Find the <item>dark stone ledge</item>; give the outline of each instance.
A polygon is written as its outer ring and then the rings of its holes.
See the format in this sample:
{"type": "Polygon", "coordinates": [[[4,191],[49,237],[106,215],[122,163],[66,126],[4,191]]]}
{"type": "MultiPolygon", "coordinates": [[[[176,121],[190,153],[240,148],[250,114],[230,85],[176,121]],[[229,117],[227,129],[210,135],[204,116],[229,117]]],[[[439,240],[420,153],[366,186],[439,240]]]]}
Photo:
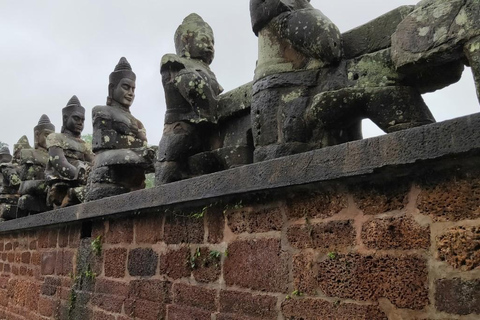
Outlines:
{"type": "Polygon", "coordinates": [[[417,170],[418,166],[431,168],[430,163],[445,159],[456,158],[455,163],[462,162],[472,159],[477,164],[480,153],[480,113],[468,116],[372,138],[245,166],[225,171],[176,182],[162,186],[104,199],[62,209],[47,212],[36,215],[0,223],[0,232],[7,232],[90,219],[96,219],[112,215],[133,214],[186,204],[195,205],[216,198],[226,198],[246,194],[271,191],[319,183],[326,183],[334,180],[367,176],[372,179],[372,174],[397,170],[396,175],[404,175],[412,170],[417,170]]]}

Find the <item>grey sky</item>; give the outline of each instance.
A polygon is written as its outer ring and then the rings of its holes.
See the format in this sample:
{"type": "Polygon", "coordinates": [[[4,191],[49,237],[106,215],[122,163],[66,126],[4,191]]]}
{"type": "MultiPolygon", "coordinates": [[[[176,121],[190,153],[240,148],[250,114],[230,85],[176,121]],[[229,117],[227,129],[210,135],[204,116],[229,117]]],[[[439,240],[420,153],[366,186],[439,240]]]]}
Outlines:
{"type": "MultiPolygon", "coordinates": [[[[178,0],[174,1],[146,0],[127,1],[118,0],[0,0],[0,90],[2,98],[1,113],[0,140],[12,146],[25,133],[33,146],[33,128],[42,114],[47,113],[59,132],[61,125],[61,110],[73,94],[77,95],[85,108],[87,120],[84,133],[91,133],[91,109],[96,105],[106,104],[108,77],[121,56],[126,56],[137,76],[136,99],[131,109],[132,113],[144,123],[150,144],[158,144],[162,134],[165,104],[159,70],[159,63],[163,53],[174,53],[173,36],[176,28],[188,14],[195,12],[201,15],[212,27],[215,33],[216,57],[211,67],[226,92],[252,80],[257,54],[257,39],[251,31],[248,0],[178,0]]],[[[360,25],[400,5],[417,3],[417,0],[311,0],[312,5],[328,16],[343,32],[360,25]]],[[[478,108],[471,72],[468,68],[460,82],[441,91],[424,96],[426,101],[438,121],[476,112],[478,108]]],[[[381,132],[371,126],[367,126],[364,135],[371,136],[381,132]]]]}

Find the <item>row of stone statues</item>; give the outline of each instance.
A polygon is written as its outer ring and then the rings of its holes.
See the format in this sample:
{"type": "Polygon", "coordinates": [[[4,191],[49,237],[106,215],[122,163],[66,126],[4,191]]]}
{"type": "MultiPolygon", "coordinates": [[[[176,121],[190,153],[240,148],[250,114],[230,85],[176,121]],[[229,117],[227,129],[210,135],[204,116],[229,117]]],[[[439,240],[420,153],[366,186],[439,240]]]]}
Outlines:
{"type": "Polygon", "coordinates": [[[109,78],[107,104],[92,109],[93,131],[92,151],[80,137],[85,119],[85,110],[74,95],[62,112],[64,122],[60,133],[54,133],[55,129],[45,114],[34,129],[35,141],[33,149],[24,137],[15,145],[13,158],[6,149],[0,152],[0,168],[3,178],[0,193],[1,218],[6,219],[82,202],[95,200],[145,188],[145,174],[155,172],[156,186],[199,175],[355,140],[361,138],[361,119],[369,118],[387,133],[435,122],[420,94],[442,88],[458,80],[465,65],[471,66],[480,98],[480,2],[475,0],[424,0],[413,6],[403,6],[342,35],[336,25],[306,0],[251,0],[250,5],[253,32],[258,36],[259,54],[253,82],[225,94],[209,66],[214,58],[214,40],[212,28],[199,16],[194,13],[186,17],[174,35],[176,54],[167,54],[162,58],[160,71],[167,105],[163,135],[157,151],[147,145],[146,133],[143,124],[131,114],[130,109],[135,97],[135,74],[126,58],[122,57],[109,78]]]}

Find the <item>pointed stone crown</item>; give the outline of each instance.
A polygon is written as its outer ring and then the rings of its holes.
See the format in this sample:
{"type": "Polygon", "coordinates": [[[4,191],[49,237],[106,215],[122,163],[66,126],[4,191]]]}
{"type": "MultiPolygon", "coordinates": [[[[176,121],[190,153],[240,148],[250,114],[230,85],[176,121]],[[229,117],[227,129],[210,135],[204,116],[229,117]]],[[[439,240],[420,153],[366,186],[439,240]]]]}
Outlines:
{"type": "Polygon", "coordinates": [[[188,40],[188,35],[190,34],[201,33],[206,34],[213,39],[214,37],[213,31],[209,24],[204,21],[202,17],[195,13],[191,13],[191,14],[184,18],[183,22],[177,29],[175,33],[174,39],[177,55],[182,55],[182,53],[188,40]]]}
{"type": "Polygon", "coordinates": [[[40,118],[38,122],[37,126],[34,127],[34,132],[37,131],[41,131],[47,129],[53,131],[55,131],[55,126],[51,123],[49,118],[47,115],[43,114],[40,118]]]}
{"type": "Polygon", "coordinates": [[[66,106],[62,110],[62,115],[68,115],[75,111],[78,111],[82,113],[85,113],[85,109],[81,104],[79,100],[75,94],[68,102],[66,106]]]}
{"type": "Polygon", "coordinates": [[[11,155],[10,152],[9,148],[6,146],[4,146],[0,148],[0,155],[11,155]]]}
{"type": "Polygon", "coordinates": [[[119,83],[121,79],[126,78],[128,78],[134,81],[136,80],[136,76],[134,72],[133,73],[132,68],[131,66],[125,57],[121,57],[118,63],[115,67],[114,71],[110,74],[109,79],[109,84],[113,84],[113,86],[115,86],[119,83]]]}
{"type": "Polygon", "coordinates": [[[14,150],[23,149],[30,149],[32,148],[29,143],[28,139],[26,135],[24,135],[18,140],[16,144],[14,144],[14,150]]]}

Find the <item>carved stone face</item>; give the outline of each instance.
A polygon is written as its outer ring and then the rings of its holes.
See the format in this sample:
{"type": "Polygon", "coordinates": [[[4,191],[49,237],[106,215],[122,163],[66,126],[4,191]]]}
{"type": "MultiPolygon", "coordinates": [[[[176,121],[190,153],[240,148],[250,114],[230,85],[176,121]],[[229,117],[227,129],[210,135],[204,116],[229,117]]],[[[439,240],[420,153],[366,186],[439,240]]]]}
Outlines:
{"type": "Polygon", "coordinates": [[[46,138],[47,138],[49,134],[53,133],[54,131],[47,129],[42,129],[44,130],[36,131],[35,132],[34,140],[35,146],[35,148],[42,148],[47,149],[46,142],[46,138]]]}
{"type": "Polygon", "coordinates": [[[188,52],[191,58],[201,60],[209,65],[212,63],[214,56],[215,51],[214,48],[214,39],[209,34],[202,32],[196,32],[193,37],[190,37],[187,44],[188,52]]]}
{"type": "Polygon", "coordinates": [[[70,115],[66,116],[64,123],[65,128],[77,136],[80,136],[82,132],[83,131],[85,118],[84,113],[77,111],[73,111],[70,115]]]}
{"type": "Polygon", "coordinates": [[[113,92],[112,96],[113,100],[125,107],[130,107],[132,104],[134,100],[135,96],[135,81],[131,79],[127,78],[123,78],[117,85],[113,90],[113,92]]]}

